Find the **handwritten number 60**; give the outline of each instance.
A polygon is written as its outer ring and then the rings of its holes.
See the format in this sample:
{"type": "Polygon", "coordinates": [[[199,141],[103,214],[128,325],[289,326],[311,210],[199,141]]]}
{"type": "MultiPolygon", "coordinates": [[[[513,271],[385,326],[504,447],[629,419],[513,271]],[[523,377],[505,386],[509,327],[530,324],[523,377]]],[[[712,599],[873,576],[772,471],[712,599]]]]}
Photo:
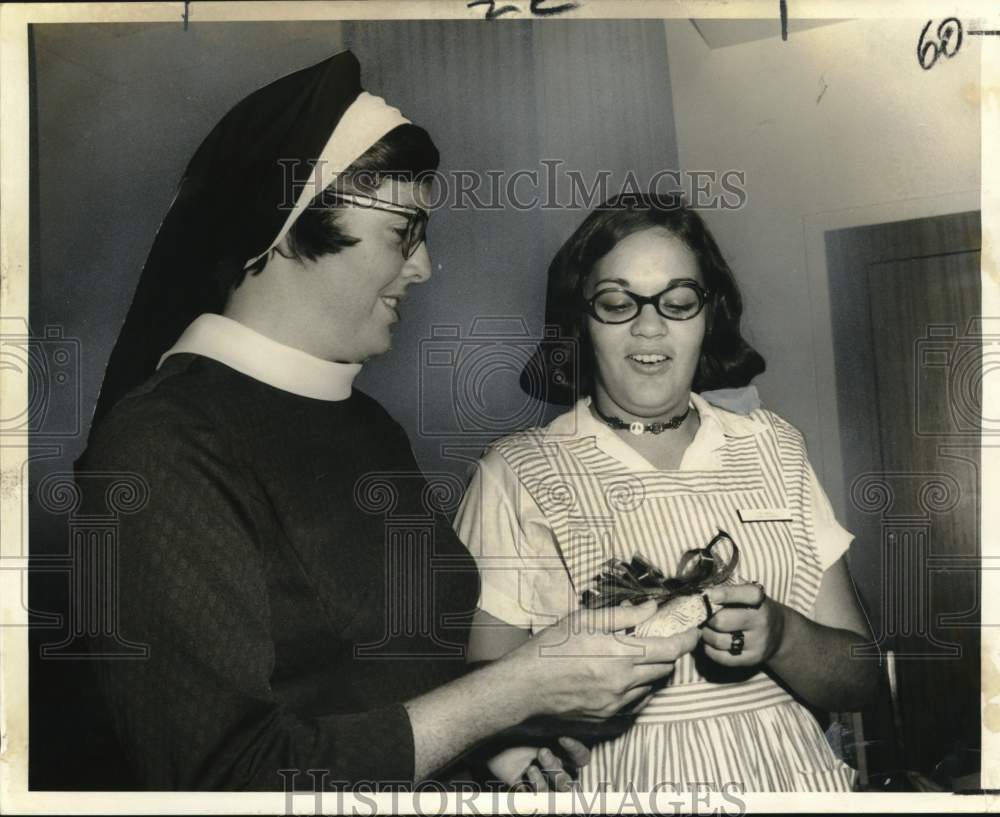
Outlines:
{"type": "Polygon", "coordinates": [[[956,55],[961,47],[963,34],[961,24],[955,17],[950,17],[941,22],[936,29],[937,41],[932,38],[925,41],[925,37],[933,22],[929,20],[924,27],[918,40],[917,55],[920,66],[925,70],[929,70],[942,54],[948,59],[956,55]]]}

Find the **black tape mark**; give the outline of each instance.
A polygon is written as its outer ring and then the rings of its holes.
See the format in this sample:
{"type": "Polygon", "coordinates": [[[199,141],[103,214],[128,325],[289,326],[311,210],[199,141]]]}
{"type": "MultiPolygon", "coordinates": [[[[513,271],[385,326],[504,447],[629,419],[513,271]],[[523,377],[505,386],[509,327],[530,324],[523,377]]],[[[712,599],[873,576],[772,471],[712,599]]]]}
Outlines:
{"type": "Polygon", "coordinates": [[[183,30],[186,31],[188,30],[189,13],[189,0],[184,0],[183,21],[183,30]]]}
{"type": "Polygon", "coordinates": [[[781,37],[782,41],[787,41],[788,37],[788,21],[787,0],[779,0],[779,9],[781,21],[781,37]]]}
{"type": "Polygon", "coordinates": [[[579,3],[575,2],[566,2],[554,7],[542,7],[542,4],[548,0],[531,0],[530,5],[530,10],[532,14],[539,16],[549,16],[561,14],[579,7],[579,3]]]}

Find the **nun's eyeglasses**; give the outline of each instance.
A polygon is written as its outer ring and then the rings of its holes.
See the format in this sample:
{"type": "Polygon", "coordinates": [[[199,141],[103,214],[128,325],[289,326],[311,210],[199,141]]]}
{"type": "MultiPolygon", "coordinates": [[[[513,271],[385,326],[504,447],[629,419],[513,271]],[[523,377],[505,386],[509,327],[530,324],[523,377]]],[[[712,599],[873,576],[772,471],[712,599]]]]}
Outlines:
{"type": "Polygon", "coordinates": [[[659,315],[669,320],[684,321],[692,319],[700,313],[711,293],[694,281],[688,280],[672,281],[667,288],[652,296],[644,296],[619,288],[603,288],[583,302],[585,311],[600,322],[608,324],[622,324],[635,319],[646,304],[652,304],[659,315]]]}
{"type": "Polygon", "coordinates": [[[324,202],[332,200],[363,208],[379,210],[405,216],[407,220],[407,225],[405,231],[401,236],[402,241],[401,246],[404,259],[410,259],[425,239],[429,213],[421,208],[411,207],[380,199],[372,196],[328,192],[323,195],[324,202]]]}

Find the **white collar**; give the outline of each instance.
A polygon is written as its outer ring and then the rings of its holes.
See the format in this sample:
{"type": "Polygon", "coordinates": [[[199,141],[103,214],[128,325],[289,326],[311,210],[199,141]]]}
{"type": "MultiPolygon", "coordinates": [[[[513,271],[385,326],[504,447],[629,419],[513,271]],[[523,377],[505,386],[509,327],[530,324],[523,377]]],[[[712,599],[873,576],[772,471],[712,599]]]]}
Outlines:
{"type": "MultiPolygon", "coordinates": [[[[694,439],[686,451],[679,469],[683,471],[697,468],[698,464],[714,458],[713,453],[725,446],[727,437],[741,437],[756,434],[765,429],[765,425],[753,416],[737,414],[713,405],[701,395],[692,392],[688,404],[699,413],[700,424],[694,439]]],[[[586,397],[579,400],[571,410],[554,419],[545,429],[545,436],[564,440],[568,439],[593,438],[600,449],[636,470],[651,470],[652,466],[609,427],[595,418],[590,410],[591,398],[586,397]]]]}
{"type": "MultiPolygon", "coordinates": [[[[757,434],[766,429],[765,423],[750,414],[737,413],[726,409],[713,400],[714,392],[704,392],[703,394],[691,393],[691,401],[698,412],[703,424],[707,421],[718,426],[719,430],[727,437],[742,437],[757,434]]],[[[720,397],[731,389],[719,392],[720,397]]],[[[720,440],[720,447],[725,442],[720,440]]]]}
{"type": "Polygon", "coordinates": [[[205,313],[191,323],[178,340],[160,359],[158,368],[168,356],[176,354],[195,354],[210,358],[268,385],[301,396],[320,400],[337,401],[346,399],[350,396],[354,379],[363,366],[358,363],[340,363],[323,360],[298,349],[284,345],[236,321],[221,315],[205,313]]]}

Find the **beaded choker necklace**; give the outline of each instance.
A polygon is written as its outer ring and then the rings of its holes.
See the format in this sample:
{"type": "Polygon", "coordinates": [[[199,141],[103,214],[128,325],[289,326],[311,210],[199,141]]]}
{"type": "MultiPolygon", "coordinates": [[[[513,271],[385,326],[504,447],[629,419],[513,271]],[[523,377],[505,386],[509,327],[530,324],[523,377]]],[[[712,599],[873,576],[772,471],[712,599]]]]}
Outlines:
{"type": "Polygon", "coordinates": [[[594,400],[592,406],[596,414],[605,424],[614,429],[622,430],[626,429],[638,437],[644,433],[659,434],[667,430],[675,430],[685,421],[691,410],[690,404],[684,412],[664,422],[657,422],[646,424],[637,421],[628,423],[617,417],[603,414],[597,406],[594,400]]]}

